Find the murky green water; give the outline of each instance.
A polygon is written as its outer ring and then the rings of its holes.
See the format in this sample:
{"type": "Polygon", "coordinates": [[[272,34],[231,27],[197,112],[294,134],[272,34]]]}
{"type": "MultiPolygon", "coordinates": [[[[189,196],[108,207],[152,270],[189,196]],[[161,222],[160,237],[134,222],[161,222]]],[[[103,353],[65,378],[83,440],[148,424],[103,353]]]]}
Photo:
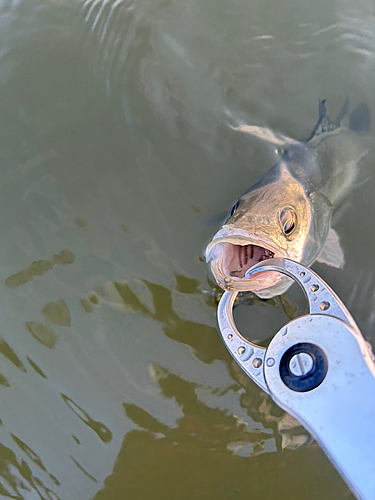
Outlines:
{"type": "MultiPolygon", "coordinates": [[[[74,0],[3,0],[0,5],[0,393],[0,497],[20,499],[105,500],[164,500],[289,499],[328,500],[353,498],[316,443],[240,371],[222,345],[216,328],[215,304],[202,255],[204,247],[219,225],[206,216],[227,210],[233,200],[273,164],[277,155],[268,144],[229,128],[242,123],[267,126],[296,138],[307,138],[317,119],[317,100],[326,97],[329,111],[335,117],[347,95],[354,105],[366,100],[375,117],[374,12],[372,2],[233,0],[74,0]]],[[[367,339],[374,341],[375,279],[373,262],[375,205],[372,176],[367,183],[356,190],[342,209],[334,226],[340,235],[347,259],[343,271],[320,265],[314,267],[344,299],[367,339]]],[[[280,301],[241,307],[240,321],[252,339],[266,339],[288,318],[280,301]]],[[[292,303],[297,300],[293,287],[287,295],[292,303]]]]}

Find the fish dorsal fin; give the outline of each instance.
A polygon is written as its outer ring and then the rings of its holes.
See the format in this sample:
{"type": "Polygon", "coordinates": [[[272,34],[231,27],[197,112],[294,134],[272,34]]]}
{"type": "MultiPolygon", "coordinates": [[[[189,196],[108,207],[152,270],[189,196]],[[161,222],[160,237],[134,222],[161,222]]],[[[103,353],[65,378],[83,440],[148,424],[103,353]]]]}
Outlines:
{"type": "Polygon", "coordinates": [[[263,141],[268,142],[276,146],[287,147],[291,144],[299,143],[298,141],[279,133],[274,132],[270,129],[266,127],[255,126],[242,124],[236,127],[229,125],[231,129],[238,131],[246,133],[258,138],[263,141]]]}
{"type": "Polygon", "coordinates": [[[334,131],[335,129],[339,128],[337,125],[330,121],[326,114],[326,110],[325,101],[327,100],[319,101],[319,118],[317,123],[312,132],[306,141],[307,143],[316,137],[325,133],[334,131]]]}

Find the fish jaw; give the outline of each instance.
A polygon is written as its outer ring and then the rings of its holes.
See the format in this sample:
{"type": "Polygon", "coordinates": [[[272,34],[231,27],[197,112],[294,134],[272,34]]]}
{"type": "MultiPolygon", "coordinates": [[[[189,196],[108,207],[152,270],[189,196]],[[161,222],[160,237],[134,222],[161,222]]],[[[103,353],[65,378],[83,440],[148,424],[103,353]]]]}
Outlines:
{"type": "Polygon", "coordinates": [[[257,263],[271,258],[288,257],[287,252],[278,247],[264,235],[251,235],[246,231],[228,226],[224,226],[216,235],[206,249],[206,261],[210,263],[212,272],[216,281],[222,289],[236,291],[252,291],[262,298],[269,298],[282,293],[292,284],[292,280],[273,271],[264,271],[249,279],[244,278],[247,270],[257,263]]]}

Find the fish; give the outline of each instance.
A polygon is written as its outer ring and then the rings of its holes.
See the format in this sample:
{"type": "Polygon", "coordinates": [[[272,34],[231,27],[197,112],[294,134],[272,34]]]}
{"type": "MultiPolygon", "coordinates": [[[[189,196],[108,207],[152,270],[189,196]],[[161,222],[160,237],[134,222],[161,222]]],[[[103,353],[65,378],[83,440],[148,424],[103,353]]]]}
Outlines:
{"type": "MultiPolygon", "coordinates": [[[[358,180],[363,158],[369,153],[370,114],[367,104],[361,103],[349,116],[349,101],[345,101],[336,123],[327,118],[326,100],[319,101],[319,120],[307,139],[302,141],[276,136],[275,142],[269,129],[259,128],[254,134],[263,139],[271,137],[271,141],[287,146],[274,166],[234,202],[227,219],[205,249],[206,261],[210,264],[212,274],[222,290],[252,291],[264,300],[284,293],[294,281],[275,272],[263,272],[250,279],[245,277],[247,270],[257,263],[272,258],[288,258],[309,267],[317,260],[338,268],[343,267],[344,255],[336,231],[331,227],[332,216],[356,186],[362,183],[358,180]]],[[[257,129],[251,126],[243,126],[246,132],[257,129]]]]}

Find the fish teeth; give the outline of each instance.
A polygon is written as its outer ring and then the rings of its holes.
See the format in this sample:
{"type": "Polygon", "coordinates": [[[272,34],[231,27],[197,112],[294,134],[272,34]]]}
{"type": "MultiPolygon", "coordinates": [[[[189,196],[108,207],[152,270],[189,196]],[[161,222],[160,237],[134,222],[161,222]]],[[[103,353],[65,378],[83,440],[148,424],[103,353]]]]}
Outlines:
{"type": "Polygon", "coordinates": [[[267,249],[265,249],[262,256],[261,261],[266,260],[274,257],[274,253],[267,249]]]}

